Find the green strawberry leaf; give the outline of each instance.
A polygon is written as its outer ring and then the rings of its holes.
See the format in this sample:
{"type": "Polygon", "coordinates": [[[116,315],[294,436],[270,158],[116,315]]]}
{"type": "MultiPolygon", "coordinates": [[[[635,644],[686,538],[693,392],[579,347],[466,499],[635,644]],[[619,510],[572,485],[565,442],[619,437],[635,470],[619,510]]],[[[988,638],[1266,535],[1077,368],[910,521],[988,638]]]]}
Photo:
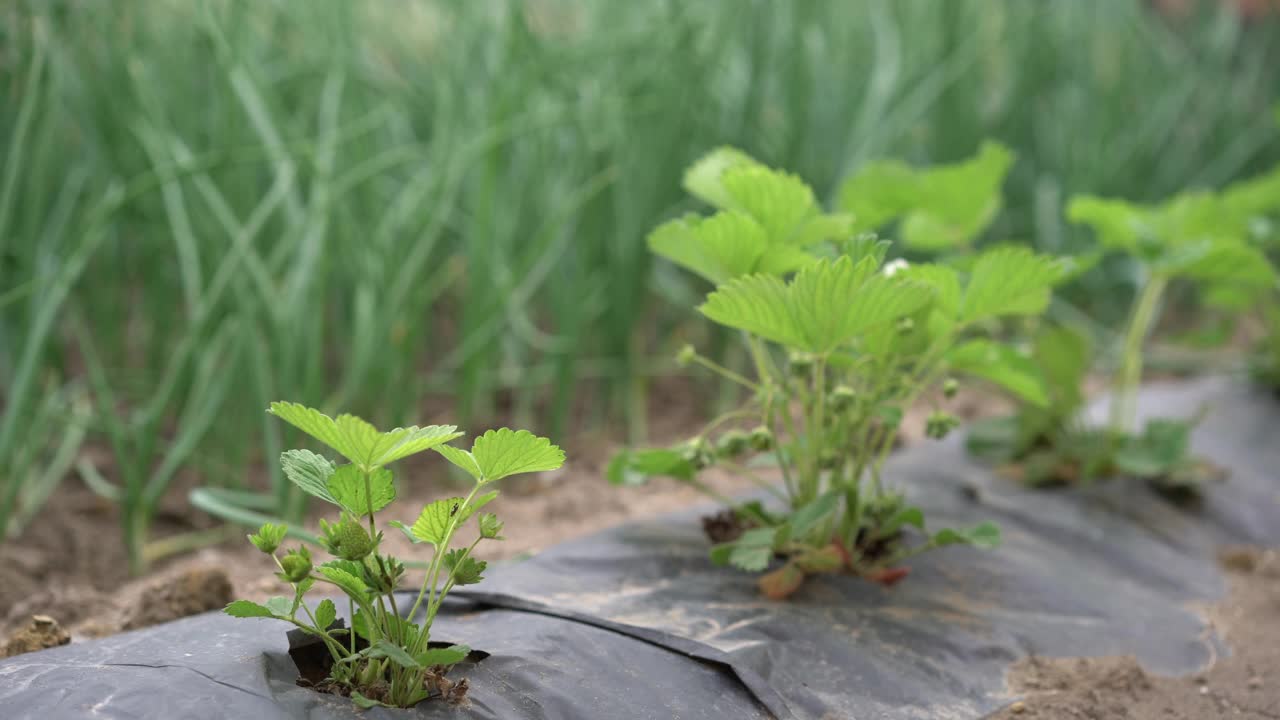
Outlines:
{"type": "Polygon", "coordinates": [[[749,572],[759,572],[766,568],[774,553],[774,544],[778,534],[778,528],[758,528],[747,531],[735,541],[714,546],[711,551],[711,559],[718,564],[727,564],[749,572]]]}
{"type": "Polygon", "coordinates": [[[988,521],[966,529],[942,529],[933,535],[931,543],[938,547],[959,544],[965,544],[987,549],[996,547],[1000,544],[1001,538],[999,527],[988,521]]]}
{"type": "Polygon", "coordinates": [[[362,709],[371,709],[375,707],[386,707],[391,708],[393,706],[386,703],[368,698],[356,690],[352,690],[350,698],[355,705],[362,709]]]}
{"type": "Polygon", "coordinates": [[[471,452],[450,445],[444,444],[433,448],[452,464],[462,469],[478,481],[482,479],[482,472],[471,452]]]}
{"type": "Polygon", "coordinates": [[[1149,420],[1141,436],[1125,438],[1114,457],[1115,464],[1121,471],[1142,478],[1155,478],[1168,474],[1186,462],[1189,450],[1192,423],[1165,419],[1149,420]]]}
{"type": "Polygon", "coordinates": [[[755,275],[737,279],[718,287],[699,309],[707,317],[723,325],[743,330],[778,343],[817,354],[827,354],[869,330],[910,314],[928,303],[933,295],[928,287],[876,273],[877,266],[871,257],[855,263],[846,256],[833,262],[825,259],[801,269],[788,285],[775,276],[755,275]]]}
{"type": "Polygon", "coordinates": [[[353,514],[360,516],[383,509],[395,499],[396,493],[391,470],[379,468],[369,475],[367,488],[366,479],[360,468],[352,463],[338,466],[328,481],[328,490],[338,504],[353,514]]]}
{"type": "Polygon", "coordinates": [[[1064,268],[1058,260],[1023,248],[1002,248],[985,252],[977,258],[964,293],[959,320],[965,324],[988,318],[1013,315],[1034,315],[1043,312],[1048,304],[1052,287],[1063,278],[1064,268]]]}
{"type": "Polygon", "coordinates": [[[314,613],[317,628],[321,630],[326,630],[336,621],[337,615],[336,607],[331,599],[325,598],[317,607],[314,613]]]}
{"type": "MultiPolygon", "coordinates": [[[[743,213],[722,211],[706,219],[691,215],[664,223],[649,234],[647,242],[652,251],[714,283],[720,283],[729,279],[754,272],[770,246],[765,229],[751,217],[743,213]]],[[[800,257],[798,267],[811,259],[808,255],[799,250],[800,257]]],[[[778,262],[780,273],[788,271],[786,262],[778,262]]]]}
{"type": "Polygon", "coordinates": [[[868,163],[844,183],[840,190],[839,201],[841,208],[853,214],[855,222],[853,232],[865,232],[879,229],[914,207],[917,201],[919,180],[910,166],[895,160],[882,160],[868,163]]]}
{"type": "Polygon", "coordinates": [[[444,560],[444,565],[456,585],[467,585],[479,583],[483,578],[482,574],[487,567],[487,562],[474,559],[466,548],[456,548],[446,553],[444,560]]]}
{"type": "Polygon", "coordinates": [[[684,173],[683,186],[689,193],[715,207],[722,209],[734,209],[736,205],[733,198],[723,185],[722,178],[726,171],[733,168],[753,166],[762,168],[761,164],[745,153],[732,147],[720,147],[703,156],[684,173]]]}
{"type": "Polygon", "coordinates": [[[842,496],[841,492],[837,490],[829,490],[819,496],[813,501],[797,509],[792,513],[789,521],[792,536],[798,538],[806,535],[834,513],[838,507],[842,496]]]}
{"type": "Polygon", "coordinates": [[[891,536],[905,526],[912,526],[918,529],[923,529],[925,521],[923,512],[920,508],[912,506],[902,508],[882,523],[878,529],[877,534],[883,537],[891,536]]]}
{"type": "Polygon", "coordinates": [[[463,435],[453,425],[432,425],[424,427],[413,426],[406,428],[397,428],[382,434],[371,451],[371,465],[378,466],[386,465],[404,458],[444,444],[463,435]]]}
{"type": "MultiPolygon", "coordinates": [[[[475,512],[497,497],[499,491],[492,491],[473,498],[470,505],[463,506],[465,498],[459,497],[440,499],[426,505],[408,532],[418,542],[438,545],[443,542],[449,530],[450,522],[454,522],[454,527],[460,526],[475,512]]],[[[403,529],[403,525],[396,523],[397,527],[403,529]]]]}
{"type": "Polygon", "coordinates": [[[459,515],[456,521],[456,525],[460,525],[470,514],[464,504],[464,497],[454,497],[435,501],[425,506],[410,530],[412,535],[418,542],[436,545],[443,542],[455,515],[459,515]]]}
{"type": "Polygon", "coordinates": [[[991,340],[978,339],[968,341],[954,347],[947,354],[947,360],[954,371],[982,378],[1002,387],[1024,401],[1043,408],[1049,404],[1049,399],[1040,369],[1036,362],[1008,346],[991,340]]]}
{"type": "Polygon", "coordinates": [[[274,618],[278,616],[271,608],[246,600],[236,600],[225,607],[223,612],[230,616],[240,618],[250,618],[257,617],[274,618]]]}
{"type": "Polygon", "coordinates": [[[495,430],[490,430],[475,439],[471,452],[484,482],[491,482],[516,474],[554,470],[562,467],[565,457],[564,452],[547,439],[524,430],[514,431],[506,427],[495,430]]]}
{"type": "Polygon", "coordinates": [[[769,243],[794,243],[801,238],[800,230],[807,220],[820,212],[812,189],[797,176],[758,165],[740,165],[727,169],[721,176],[721,183],[732,200],[734,208],[744,212],[756,220],[765,230],[769,243]]]}
{"type": "Polygon", "coordinates": [[[696,472],[693,465],[683,453],[675,450],[659,448],[640,450],[623,450],[614,455],[606,469],[606,477],[613,485],[635,486],[642,485],[651,477],[667,476],[687,482],[695,477],[696,472]]]}
{"type": "Polygon", "coordinates": [[[334,563],[327,563],[316,568],[320,574],[353,598],[363,599],[368,593],[368,587],[361,578],[334,563]]]}
{"type": "Polygon", "coordinates": [[[317,410],[295,403],[275,402],[268,411],[289,423],[338,452],[354,464],[375,468],[430,448],[460,436],[454,426],[437,426],[398,428],[382,434],[371,424],[353,415],[345,414],[334,419],[317,410]]]}
{"type": "Polygon", "coordinates": [[[448,667],[463,661],[471,652],[470,646],[462,645],[454,645],[446,647],[429,649],[415,657],[421,667],[429,668],[435,666],[441,666],[448,667]]]}
{"type": "Polygon", "coordinates": [[[333,504],[338,504],[329,492],[327,486],[328,480],[335,470],[334,464],[327,459],[309,450],[289,450],[282,453],[280,457],[282,468],[287,478],[305,492],[312,496],[333,504]]]}
{"type": "Polygon", "coordinates": [[[370,658],[385,658],[404,668],[412,670],[423,668],[416,659],[401,647],[384,639],[380,639],[369,648],[366,656],[370,658]]]}
{"type": "Polygon", "coordinates": [[[265,605],[274,615],[281,617],[292,617],[294,602],[291,598],[277,596],[268,599],[265,605]]]}

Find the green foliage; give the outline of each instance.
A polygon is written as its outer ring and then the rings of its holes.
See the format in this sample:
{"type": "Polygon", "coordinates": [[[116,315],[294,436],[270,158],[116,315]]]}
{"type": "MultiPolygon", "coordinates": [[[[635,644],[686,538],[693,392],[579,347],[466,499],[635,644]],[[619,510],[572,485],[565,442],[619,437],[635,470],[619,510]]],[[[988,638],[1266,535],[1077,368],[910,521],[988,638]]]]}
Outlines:
{"type": "Polygon", "coordinates": [[[1068,219],[1091,227],[1102,250],[1121,253],[1132,261],[1138,269],[1138,288],[1125,332],[1119,368],[1113,376],[1110,432],[1117,443],[1134,430],[1136,393],[1142,377],[1146,339],[1157,323],[1165,293],[1172,282],[1185,282],[1199,287],[1212,304],[1241,308],[1274,291],[1279,277],[1260,244],[1263,233],[1257,229],[1266,214],[1280,211],[1280,193],[1271,192],[1280,186],[1280,169],[1260,178],[1243,181],[1220,192],[1203,191],[1185,192],[1158,204],[1145,205],[1084,195],[1072,199],[1067,210],[1068,219]]]}
{"type": "Polygon", "coordinates": [[[349,414],[339,415],[336,420],[316,410],[294,403],[278,402],[271,405],[270,412],[336,451],[352,463],[363,468],[376,468],[448,442],[461,436],[454,426],[436,426],[399,428],[386,432],[380,432],[366,421],[349,414]]]}
{"type": "Polygon", "coordinates": [[[1209,465],[1189,457],[1189,432],[1195,423],[1161,419],[1148,420],[1141,435],[1090,427],[1082,417],[1085,401],[1084,384],[1093,365],[1092,345],[1085,333],[1073,328],[1050,326],[1041,329],[1034,339],[1028,370],[1035,373],[1046,393],[1039,403],[1008,388],[1020,405],[1012,415],[978,420],[970,429],[966,442],[971,454],[1006,465],[1012,475],[1033,486],[1087,484],[1104,477],[1119,475],[1149,481],[1158,489],[1183,494],[1196,491],[1202,482],[1217,474],[1209,465]]]}
{"type": "Polygon", "coordinates": [[[1014,159],[1013,153],[1002,144],[987,141],[972,158],[953,164],[914,169],[895,160],[868,163],[845,182],[840,191],[840,206],[855,217],[854,231],[871,231],[883,229],[895,221],[899,221],[898,232],[904,245],[909,249],[933,252],[970,248],[976,239],[988,226],[1002,207],[1002,185],[1014,159]]]}
{"type": "MultiPolygon", "coordinates": [[[[844,216],[823,213],[801,180],[765,167],[739,152],[720,150],[703,159],[686,174],[686,187],[721,209],[709,218],[686,217],[658,228],[650,240],[655,250],[718,284],[698,310],[718,325],[740,331],[756,372],[752,378],[724,368],[689,347],[681,352],[686,363],[704,366],[749,390],[747,403],[717,418],[693,438],[674,447],[623,451],[611,460],[606,475],[614,484],[636,484],[651,476],[668,475],[710,493],[697,474],[715,463],[753,477],[748,465],[762,453],[781,469],[783,487],[766,486],[785,506],[777,515],[754,503],[728,503],[745,528],[740,537],[712,548],[711,560],[751,572],[764,572],[778,555],[784,564],[760,579],[762,592],[780,598],[798,588],[807,574],[845,570],[888,584],[906,572],[893,566],[914,553],[948,544],[992,545],[999,538],[992,526],[926,533],[923,515],[881,484],[881,469],[907,409],[924,391],[952,374],[966,374],[995,382],[1038,404],[1049,403],[1048,391],[1030,359],[983,333],[998,318],[1039,315],[1046,308],[1052,287],[1069,273],[1065,263],[1021,248],[998,248],[977,254],[967,268],[885,261],[888,243],[866,236],[856,237],[844,216]],[[794,264],[761,266],[770,248],[804,248],[807,258],[794,264]],[[707,226],[723,229],[723,235],[693,237],[707,226]],[[729,420],[751,420],[754,430],[730,426],[729,420]],[[922,542],[908,543],[908,531],[924,533],[922,542]]],[[[941,232],[971,236],[1000,205],[990,198],[1008,166],[1008,154],[992,144],[965,166],[915,176],[898,167],[885,171],[914,183],[910,188],[864,179],[846,186],[845,207],[887,218],[898,200],[917,199],[922,187],[931,188],[931,204],[912,206],[913,224],[930,223],[941,232]],[[983,207],[968,207],[979,197],[983,207]]],[[[927,435],[942,438],[959,422],[953,415],[937,408],[926,421],[927,435]]]]}
{"type": "Polygon", "coordinates": [[[293,587],[294,598],[275,597],[263,605],[242,600],[229,603],[224,612],[239,618],[275,618],[289,623],[322,640],[334,660],[329,680],[346,688],[357,706],[409,707],[428,697],[427,672],[460,662],[471,652],[467,647],[430,648],[431,625],[451,588],[481,582],[487,564],[471,555],[482,540],[501,540],[502,523],[491,512],[479,515],[479,537],[469,545],[453,547],[456,532],[480,509],[498,497],[498,490],[481,491],[487,484],[514,474],[556,469],[564,462],[563,452],[548,440],[524,431],[492,430],[477,438],[470,452],[443,444],[461,435],[451,426],[411,427],[382,432],[357,417],[342,414],[336,420],[314,409],[291,403],[274,403],[271,412],[333,449],[350,462],[338,464],[307,450],[289,450],[280,455],[285,475],[305,492],[341,508],[337,521],[321,520],[320,546],[337,559],[315,565],[306,546],[276,555],[288,528],[267,522],[249,539],[259,550],[274,557],[280,569],[279,578],[293,587]],[[387,600],[397,590],[405,571],[403,562],[381,552],[382,532],[377,529],[378,514],[396,498],[391,472],[385,465],[431,448],[472,472],[476,482],[467,496],[438,500],[426,506],[412,527],[392,522],[415,541],[434,547],[427,574],[407,617],[417,619],[419,610],[426,608],[420,624],[398,616],[395,599],[387,600]],[[345,630],[333,627],[338,608],[330,598],[320,601],[312,611],[303,598],[318,581],[339,589],[356,609],[350,629],[368,644],[360,650],[345,630]]]}
{"type": "MultiPolygon", "coordinates": [[[[64,478],[76,473],[125,508],[120,526],[139,568],[175,543],[151,541],[146,526],[181,472],[246,509],[300,524],[310,498],[271,463],[268,493],[245,487],[262,462],[297,439],[260,412],[277,395],[393,421],[411,416],[424,393],[456,398],[461,419],[486,416],[502,396],[560,433],[578,406],[624,418],[632,435],[644,431],[646,350],[634,338],[680,319],[678,303],[703,284],[645,256],[645,231],[682,199],[672,178],[705,148],[729,142],[798,172],[823,199],[866,157],[898,157],[919,164],[965,157],[987,133],[1008,143],[1019,157],[998,229],[1070,249],[1081,239],[1058,216],[1059,195],[1085,189],[1155,199],[1187,184],[1215,185],[1278,156],[1272,113],[1260,110],[1279,87],[1271,33],[1235,31],[1235,22],[1166,23],[1141,2],[985,0],[862,2],[834,0],[772,4],[769,13],[744,12],[740,0],[695,3],[540,3],[494,12],[491,3],[213,2],[121,3],[1,2],[0,133],[4,147],[0,188],[0,524],[12,541],[64,478]],[[92,382],[81,357],[91,344],[105,382],[92,382]]],[[[1077,294],[1113,305],[1112,274],[1097,272],[1077,294]]],[[[256,526],[231,510],[224,501],[217,513],[256,526]]]]}
{"type": "Polygon", "coordinates": [[[545,439],[523,430],[515,431],[506,428],[490,430],[475,440],[471,452],[444,445],[435,449],[456,466],[461,468],[482,484],[495,481],[514,474],[545,471],[561,467],[565,453],[545,439]]]}
{"type": "Polygon", "coordinates": [[[710,294],[699,310],[707,317],[723,325],[738,329],[793,349],[819,354],[828,354],[879,327],[915,312],[930,302],[931,294],[928,289],[905,280],[877,274],[878,264],[870,257],[855,264],[848,256],[835,261],[819,260],[800,270],[789,284],[769,275],[756,275],[731,281],[710,294]]]}

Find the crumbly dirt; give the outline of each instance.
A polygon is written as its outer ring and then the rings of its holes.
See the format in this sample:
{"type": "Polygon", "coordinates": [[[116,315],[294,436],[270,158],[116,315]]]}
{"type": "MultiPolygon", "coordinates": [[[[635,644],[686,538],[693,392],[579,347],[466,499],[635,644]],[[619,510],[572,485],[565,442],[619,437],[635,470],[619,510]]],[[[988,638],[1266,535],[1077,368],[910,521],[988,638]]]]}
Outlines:
{"type": "Polygon", "coordinates": [[[9,657],[66,644],[71,640],[70,634],[54,619],[45,615],[35,615],[30,618],[30,622],[7,639],[0,648],[0,658],[9,657]]]}
{"type": "Polygon", "coordinates": [[[991,717],[995,720],[1201,720],[1232,717],[1241,720],[1280,720],[1280,552],[1243,548],[1225,550],[1220,559],[1230,579],[1230,592],[1222,601],[1202,609],[1209,624],[1226,641],[1230,654],[1216,659],[1206,671],[1187,677],[1162,677],[1146,672],[1133,657],[1049,659],[1034,657],[1015,664],[1008,677],[1012,693],[1024,698],[991,717]]]}

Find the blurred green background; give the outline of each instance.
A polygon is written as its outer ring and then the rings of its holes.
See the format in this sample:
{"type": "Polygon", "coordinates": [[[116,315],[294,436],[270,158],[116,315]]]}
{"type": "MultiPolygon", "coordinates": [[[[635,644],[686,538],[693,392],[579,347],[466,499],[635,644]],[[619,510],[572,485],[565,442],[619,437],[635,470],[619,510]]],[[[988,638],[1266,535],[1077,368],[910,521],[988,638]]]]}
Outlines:
{"type": "MultiPolygon", "coordinates": [[[[643,436],[651,378],[674,372],[666,359],[705,286],[649,257],[644,235],[662,219],[693,207],[678,184],[684,166],[711,148],[728,143],[806,178],[827,199],[860,163],[889,156],[921,164],[961,160],[988,137],[1010,145],[1018,155],[992,235],[1066,253],[1084,240],[1063,220],[1062,205],[1076,191],[1153,201],[1189,186],[1217,186],[1280,161],[1272,112],[1280,87],[1280,34],[1275,19],[1248,20],[1211,8],[1170,19],[1137,0],[805,0],[644,1],[154,0],[143,2],[8,1],[0,10],[0,536],[18,533],[61,479],[72,477],[127,506],[124,532],[136,543],[179,472],[225,492],[221,501],[293,517],[302,511],[271,459],[290,441],[263,411],[271,399],[289,399],[391,425],[450,418],[465,427],[504,418],[558,439],[582,426],[613,423],[618,435],[643,436]]],[[[1126,276],[1103,268],[1068,292],[1068,299],[1106,316],[1108,293],[1125,292],[1126,276]]]]}

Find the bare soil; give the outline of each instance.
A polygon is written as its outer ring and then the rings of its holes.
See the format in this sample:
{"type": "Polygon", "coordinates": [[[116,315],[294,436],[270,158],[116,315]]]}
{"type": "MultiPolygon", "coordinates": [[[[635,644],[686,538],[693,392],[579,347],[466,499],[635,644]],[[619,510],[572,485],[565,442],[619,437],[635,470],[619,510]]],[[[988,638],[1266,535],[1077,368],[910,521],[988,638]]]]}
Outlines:
{"type": "Polygon", "coordinates": [[[1199,608],[1213,630],[1226,641],[1230,653],[1216,659],[1206,671],[1189,677],[1163,677],[1146,672],[1133,657],[1048,659],[1033,657],[1016,664],[1009,673],[1010,690],[1025,698],[991,717],[995,720],[1206,720],[1214,718],[1235,718],[1241,720],[1280,720],[1280,552],[1234,547],[1220,556],[1230,580],[1230,593],[1219,603],[1199,608]]]}

